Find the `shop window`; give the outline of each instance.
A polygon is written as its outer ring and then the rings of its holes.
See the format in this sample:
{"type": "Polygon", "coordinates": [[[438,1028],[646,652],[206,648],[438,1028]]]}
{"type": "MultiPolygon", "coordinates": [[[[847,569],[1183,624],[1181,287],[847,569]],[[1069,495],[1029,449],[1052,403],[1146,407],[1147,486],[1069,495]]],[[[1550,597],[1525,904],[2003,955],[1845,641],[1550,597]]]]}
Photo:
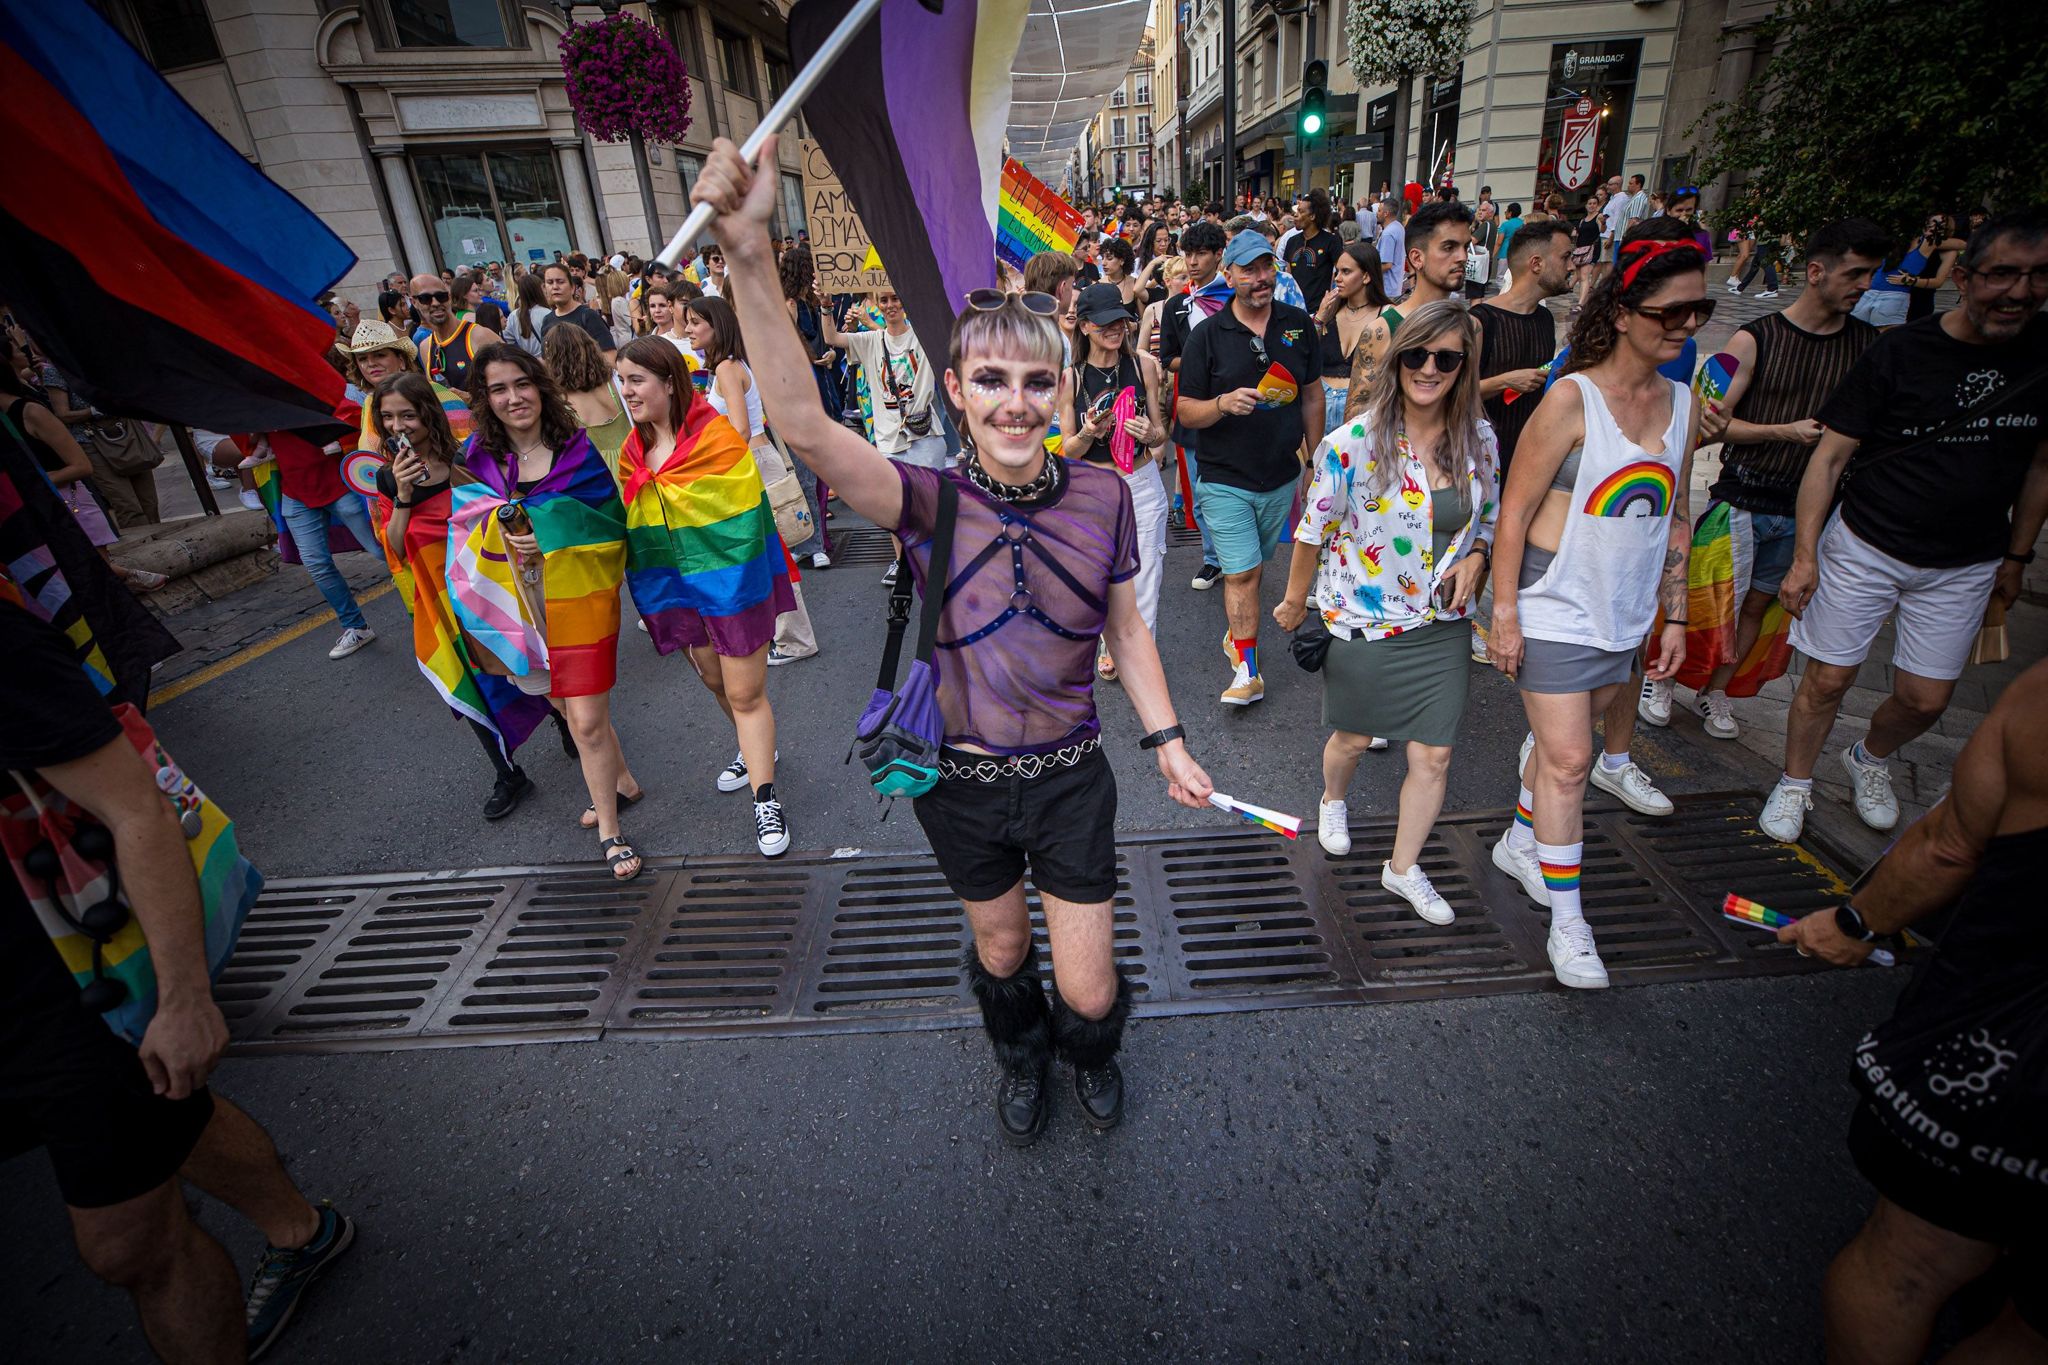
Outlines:
{"type": "Polygon", "coordinates": [[[545,149],[509,149],[480,153],[415,153],[410,157],[424,213],[444,269],[513,261],[536,265],[573,250],[557,167],[552,152],[545,149]]]}
{"type": "Polygon", "coordinates": [[[462,47],[501,48],[520,45],[514,36],[519,31],[507,21],[503,0],[383,0],[388,38],[395,46],[410,48],[453,48],[462,47]]]}

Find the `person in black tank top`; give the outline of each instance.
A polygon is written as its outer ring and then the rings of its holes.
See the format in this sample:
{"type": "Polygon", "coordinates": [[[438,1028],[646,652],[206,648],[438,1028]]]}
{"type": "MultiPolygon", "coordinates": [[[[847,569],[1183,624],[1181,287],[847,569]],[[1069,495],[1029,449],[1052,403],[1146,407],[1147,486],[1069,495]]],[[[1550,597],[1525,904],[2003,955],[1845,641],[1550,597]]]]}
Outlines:
{"type": "Polygon", "coordinates": [[[1556,318],[1542,301],[1567,292],[1570,280],[1571,232],[1557,220],[1538,220],[1524,225],[1511,239],[1507,255],[1512,287],[1492,300],[1473,306],[1473,315],[1481,325],[1480,388],[1485,414],[1496,434],[1503,482],[1521,433],[1538,407],[1543,385],[1539,371],[1557,353],[1556,318]],[[1510,390],[1516,394],[1514,402],[1507,401],[1510,390]]]}
{"type": "Polygon", "coordinates": [[[1892,935],[1954,907],[1891,1017],[1862,1037],[1853,1054],[1851,1077],[1863,1097],[1848,1132],[1851,1155],[1881,1197],[1875,1214],[1833,1262],[1822,1295],[1831,1352],[1858,1359],[1919,1358],[1948,1297],[2002,1259],[2011,1296],[2003,1314],[1957,1348],[1977,1360],[2035,1360],[2048,1346],[2048,1114],[2048,914],[2043,914],[2039,872],[2048,858],[2048,662],[2036,664],[2009,686],[1956,761],[1952,793],[1904,833],[1851,903],[1808,915],[1778,933],[1801,953],[1844,966],[1863,962],[1873,946],[1863,936],[1892,935]]]}

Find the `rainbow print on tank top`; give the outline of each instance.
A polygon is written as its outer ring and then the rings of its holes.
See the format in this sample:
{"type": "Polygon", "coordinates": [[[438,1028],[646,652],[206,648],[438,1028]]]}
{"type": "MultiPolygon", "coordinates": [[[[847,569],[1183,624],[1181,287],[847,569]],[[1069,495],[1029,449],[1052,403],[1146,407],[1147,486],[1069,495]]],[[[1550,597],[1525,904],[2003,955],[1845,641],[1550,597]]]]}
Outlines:
{"type": "Polygon", "coordinates": [[[1646,460],[1627,464],[1618,469],[1594,488],[1583,509],[1589,515],[1614,518],[1641,517],[1663,517],[1671,507],[1675,484],[1674,473],[1665,464],[1646,460]]]}

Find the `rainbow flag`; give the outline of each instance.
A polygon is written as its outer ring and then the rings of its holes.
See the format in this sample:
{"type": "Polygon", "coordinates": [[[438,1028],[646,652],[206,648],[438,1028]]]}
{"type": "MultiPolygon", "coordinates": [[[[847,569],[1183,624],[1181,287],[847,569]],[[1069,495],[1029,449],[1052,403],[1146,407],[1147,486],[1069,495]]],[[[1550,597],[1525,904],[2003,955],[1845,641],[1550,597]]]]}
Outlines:
{"type": "MultiPolygon", "coordinates": [[[[943,7],[918,0],[882,0],[879,12],[849,44],[832,76],[810,94],[804,109],[807,125],[835,169],[920,337],[937,354],[969,290],[994,285],[1004,141],[1011,101],[1012,71],[1025,28],[1029,0],[946,0],[943,7]]],[[[793,64],[801,71],[852,7],[853,0],[798,0],[788,15],[793,64]]]]}
{"type": "Polygon", "coordinates": [[[1044,251],[1072,252],[1084,222],[1082,215],[1013,158],[1004,163],[1000,184],[996,247],[999,258],[1021,270],[1030,257],[1044,251]]]}
{"type": "Polygon", "coordinates": [[[552,471],[528,494],[518,494],[508,462],[470,446],[467,467],[476,481],[452,489],[448,575],[450,598],[467,634],[504,664],[506,672],[522,676],[541,666],[550,670],[553,696],[581,696],[608,693],[616,682],[620,587],[626,562],[626,519],[616,483],[587,433],[581,431],[557,457],[552,471]],[[519,569],[506,551],[498,510],[515,503],[525,511],[543,548],[540,592],[545,623],[532,621],[518,582],[519,569]]]}
{"type": "Polygon", "coordinates": [[[619,478],[627,517],[627,586],[659,652],[669,654],[696,636],[699,616],[722,653],[747,655],[772,640],[777,615],[796,609],[784,550],[752,452],[736,430],[705,402],[693,397],[674,451],[659,470],[649,469],[639,431],[633,432],[620,453],[619,478]]]}
{"type": "Polygon", "coordinates": [[[1747,538],[1735,535],[1736,508],[1717,500],[1707,507],[1695,524],[1688,567],[1687,655],[1675,681],[1696,691],[1706,687],[1715,668],[1732,662],[1736,667],[1726,689],[1729,697],[1754,697],[1764,684],[1786,673],[1792,652],[1789,640],[1791,618],[1777,599],[1768,605],[1757,640],[1739,659],[1735,651],[1738,610],[1749,585],[1751,568],[1747,538]]]}
{"type": "MultiPolygon", "coordinates": [[[[410,614],[413,606],[415,590],[410,570],[403,555],[392,548],[386,534],[389,512],[389,503],[373,497],[370,501],[371,522],[401,600],[410,614]]],[[[473,430],[473,416],[463,395],[437,382],[429,380],[458,444],[467,442],[473,430]]],[[[380,445],[367,405],[361,417],[360,428],[361,438],[366,446],[380,445]]],[[[280,546],[284,542],[280,532],[280,546]]]]}
{"type": "MultiPolygon", "coordinates": [[[[252,471],[258,496],[273,524],[277,537],[277,550],[282,563],[302,564],[303,558],[284,516],[282,505],[282,482],[277,461],[274,456],[255,466],[252,471]]],[[[352,533],[340,521],[330,521],[327,532],[330,553],[373,552],[377,547],[361,546],[352,533]]],[[[290,432],[270,433],[273,450],[278,442],[302,439],[290,432]]],[[[354,492],[343,492],[342,497],[357,497],[354,492]]]]}
{"type": "MultiPolygon", "coordinates": [[[[402,549],[413,583],[412,611],[415,655],[422,673],[447,706],[459,716],[485,726],[497,739],[501,751],[508,759],[552,709],[545,698],[523,694],[509,678],[481,670],[471,642],[466,639],[447,588],[446,575],[450,539],[448,522],[453,493],[448,501],[433,499],[412,509],[402,549]]],[[[379,499],[379,526],[387,525],[392,509],[387,499],[379,499]]]]}
{"type": "Polygon", "coordinates": [[[344,381],[322,358],[335,340],[335,321],[313,300],[348,271],[356,258],[320,218],[238,153],[91,4],[0,0],[0,143],[9,153],[0,185],[0,295],[61,370],[81,378],[87,398],[111,413],[222,431],[309,430],[320,443],[334,436],[344,381]]]}

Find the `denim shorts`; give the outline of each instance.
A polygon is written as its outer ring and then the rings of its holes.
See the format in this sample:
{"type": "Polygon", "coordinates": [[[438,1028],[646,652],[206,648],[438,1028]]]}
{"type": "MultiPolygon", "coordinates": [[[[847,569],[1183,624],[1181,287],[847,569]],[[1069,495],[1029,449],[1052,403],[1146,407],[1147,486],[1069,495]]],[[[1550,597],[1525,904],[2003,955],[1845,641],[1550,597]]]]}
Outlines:
{"type": "Polygon", "coordinates": [[[1749,587],[1751,591],[1768,595],[1777,593],[1793,560],[1796,547],[1796,517],[1748,513],[1747,518],[1751,540],[1751,572],[1749,587]]]}
{"type": "Polygon", "coordinates": [[[1290,533],[1289,516],[1296,491],[1293,481],[1265,493],[1207,481],[1200,481],[1197,490],[1199,516],[1210,533],[1217,566],[1227,575],[1247,572],[1260,567],[1290,533]]]}

